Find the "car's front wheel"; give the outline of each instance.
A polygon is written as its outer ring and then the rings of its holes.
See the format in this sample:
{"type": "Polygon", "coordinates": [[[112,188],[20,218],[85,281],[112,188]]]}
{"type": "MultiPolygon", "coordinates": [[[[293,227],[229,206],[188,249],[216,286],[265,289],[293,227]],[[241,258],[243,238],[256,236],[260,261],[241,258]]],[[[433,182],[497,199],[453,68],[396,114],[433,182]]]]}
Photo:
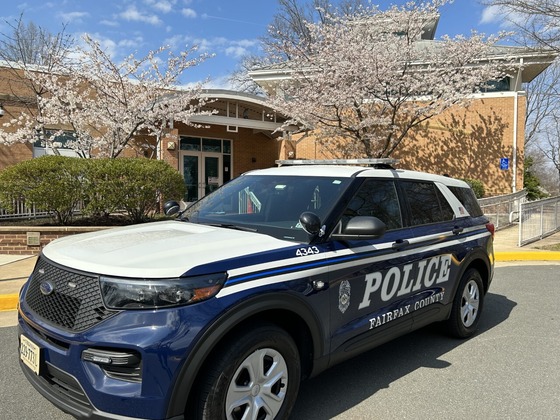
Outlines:
{"type": "Polygon", "coordinates": [[[482,279],[479,272],[475,269],[469,269],[463,275],[459,284],[453,303],[451,314],[447,324],[448,330],[451,335],[460,338],[466,338],[472,336],[475,332],[477,328],[482,310],[484,301],[484,292],[482,279]]]}
{"type": "Polygon", "coordinates": [[[296,398],[300,380],[300,360],[297,346],[289,334],[275,325],[263,324],[247,331],[220,345],[220,351],[213,357],[206,373],[201,379],[199,399],[199,417],[205,419],[222,419],[235,420],[242,419],[267,420],[288,418],[296,398]]]}

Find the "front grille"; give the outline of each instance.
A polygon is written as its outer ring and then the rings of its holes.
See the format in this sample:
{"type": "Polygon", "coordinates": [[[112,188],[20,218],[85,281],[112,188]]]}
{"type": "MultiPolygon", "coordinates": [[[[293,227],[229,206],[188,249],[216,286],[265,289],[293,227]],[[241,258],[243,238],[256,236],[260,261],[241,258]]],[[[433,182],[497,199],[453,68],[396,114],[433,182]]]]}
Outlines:
{"type": "Polygon", "coordinates": [[[51,323],[68,330],[77,332],[85,330],[102,321],[114,315],[117,311],[111,311],[104,306],[99,286],[99,282],[96,276],[75,272],[55,265],[42,256],[38,261],[32,276],[25,298],[26,303],[32,311],[42,318],[51,323]],[[41,291],[41,284],[49,286],[44,288],[47,294],[41,291]]]}

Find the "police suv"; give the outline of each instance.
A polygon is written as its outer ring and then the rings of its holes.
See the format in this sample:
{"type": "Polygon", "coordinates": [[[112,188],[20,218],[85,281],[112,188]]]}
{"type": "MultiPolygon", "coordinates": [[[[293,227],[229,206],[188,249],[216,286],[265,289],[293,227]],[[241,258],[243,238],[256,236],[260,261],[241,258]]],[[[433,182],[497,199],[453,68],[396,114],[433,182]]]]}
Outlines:
{"type": "MultiPolygon", "coordinates": [[[[456,337],[469,337],[475,332],[493,274],[493,227],[482,213],[472,191],[465,182],[447,177],[394,169],[385,161],[358,160],[356,161],[298,162],[243,174],[184,210],[177,219],[61,238],[45,247],[30,278],[22,289],[19,304],[20,365],[26,377],[42,395],[66,412],[83,419],[287,419],[296,398],[301,379],[312,377],[333,365],[425,325],[440,321],[456,337]]],[[[170,213],[180,210],[176,202],[165,205],[170,213]]]]}

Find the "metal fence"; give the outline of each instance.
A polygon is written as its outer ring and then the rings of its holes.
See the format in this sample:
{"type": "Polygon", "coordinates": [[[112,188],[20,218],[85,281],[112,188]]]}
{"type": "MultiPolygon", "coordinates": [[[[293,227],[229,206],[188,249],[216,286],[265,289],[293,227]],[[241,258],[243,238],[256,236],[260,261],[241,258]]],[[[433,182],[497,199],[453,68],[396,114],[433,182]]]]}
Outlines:
{"type": "Polygon", "coordinates": [[[554,233],[560,230],[560,197],[546,199],[520,204],[519,223],[519,247],[541,239],[554,233]]]}
{"type": "Polygon", "coordinates": [[[480,199],[478,201],[484,213],[495,226],[496,230],[511,226],[519,221],[519,209],[521,204],[526,202],[527,191],[523,190],[512,194],[480,199]]]}
{"type": "Polygon", "coordinates": [[[24,201],[14,200],[12,204],[12,210],[14,211],[9,211],[1,207],[0,208],[0,220],[13,219],[33,219],[45,217],[49,217],[49,213],[45,211],[38,211],[34,205],[28,206],[24,201]]]}

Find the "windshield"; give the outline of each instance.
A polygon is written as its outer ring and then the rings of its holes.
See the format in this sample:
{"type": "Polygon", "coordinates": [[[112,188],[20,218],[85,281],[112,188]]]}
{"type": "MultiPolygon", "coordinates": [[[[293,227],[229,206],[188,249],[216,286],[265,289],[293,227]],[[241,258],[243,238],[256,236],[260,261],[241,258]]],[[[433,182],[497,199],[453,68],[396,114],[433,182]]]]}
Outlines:
{"type": "Polygon", "coordinates": [[[302,212],[310,211],[318,215],[321,221],[324,221],[350,182],[349,178],[260,175],[248,174],[234,179],[187,209],[182,217],[194,223],[213,224],[233,228],[239,228],[267,234],[280,239],[309,242],[309,235],[302,229],[299,218],[302,212]]]}

